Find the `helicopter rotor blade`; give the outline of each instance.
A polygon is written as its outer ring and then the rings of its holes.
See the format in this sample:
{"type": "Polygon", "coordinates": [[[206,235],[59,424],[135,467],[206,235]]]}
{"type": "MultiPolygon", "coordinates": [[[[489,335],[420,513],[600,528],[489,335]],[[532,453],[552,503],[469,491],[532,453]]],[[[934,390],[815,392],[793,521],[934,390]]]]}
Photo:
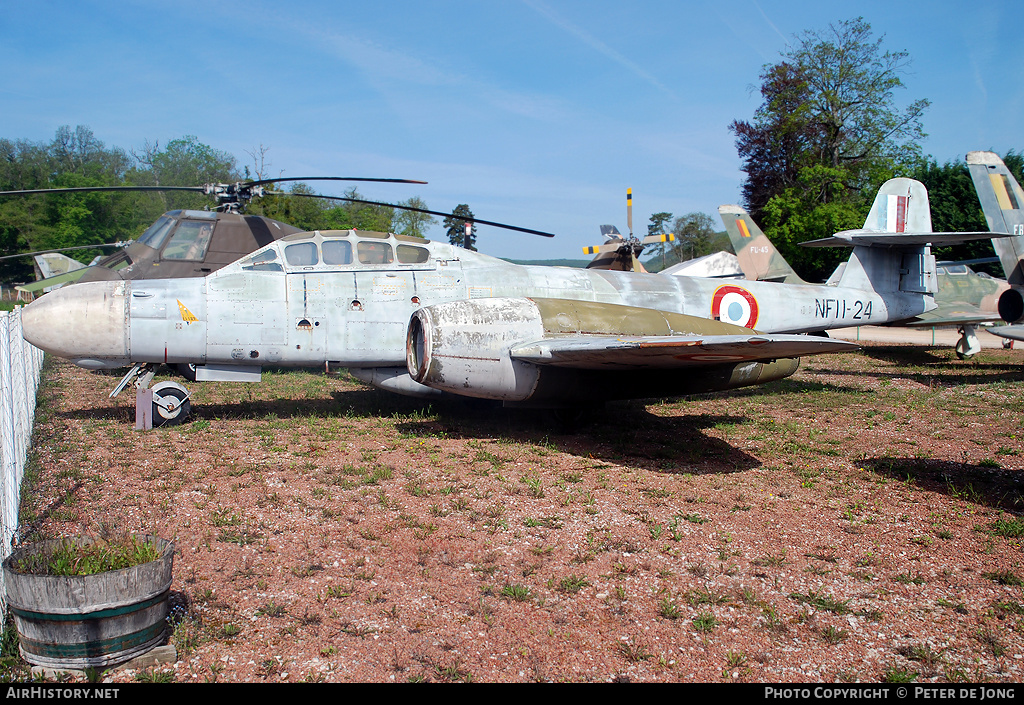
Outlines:
{"type": "Polygon", "coordinates": [[[104,192],[127,191],[179,191],[204,192],[204,187],[149,186],[106,186],[104,187],[75,187],[19,190],[9,191],[0,191],[0,196],[13,195],[47,194],[77,192],[104,192]]]}
{"type": "Polygon", "coordinates": [[[449,217],[470,222],[547,237],[556,237],[551,233],[475,218],[465,218],[449,213],[393,204],[351,198],[305,194],[276,193],[275,195],[293,196],[350,202],[405,210],[444,217],[449,217]]]}
{"type": "Polygon", "coordinates": [[[633,233],[632,220],[632,189],[628,187],[627,192],[627,226],[631,238],[633,233]]]}
{"type": "Polygon", "coordinates": [[[417,180],[384,178],[360,177],[283,177],[279,178],[264,179],[242,182],[242,186],[257,186],[274,183],[287,182],[322,181],[349,181],[370,182],[393,183],[422,184],[426,184],[429,182],[417,180]]]}
{"type": "Polygon", "coordinates": [[[10,255],[0,256],[0,260],[5,260],[38,255],[42,254],[57,253],[66,251],[112,247],[124,247],[134,241],[120,241],[120,242],[89,245],[50,249],[40,251],[26,252],[10,255]]]}

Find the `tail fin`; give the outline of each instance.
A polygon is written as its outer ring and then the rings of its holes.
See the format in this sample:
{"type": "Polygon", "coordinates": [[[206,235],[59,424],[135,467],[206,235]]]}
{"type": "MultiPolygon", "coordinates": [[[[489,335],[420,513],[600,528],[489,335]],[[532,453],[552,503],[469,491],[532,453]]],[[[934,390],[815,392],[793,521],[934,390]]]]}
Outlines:
{"type": "Polygon", "coordinates": [[[993,232],[1010,234],[1014,237],[994,238],[992,242],[1008,281],[1012,285],[1024,285],[1024,270],[1021,265],[1024,260],[1024,193],[1017,181],[999,156],[992,152],[974,151],[967,154],[966,159],[989,229],[993,232]]]}
{"type": "Polygon", "coordinates": [[[718,210],[725,226],[741,269],[748,280],[794,283],[807,283],[800,278],[744,209],[736,205],[722,205],[718,210]]]}
{"type": "Polygon", "coordinates": [[[930,242],[948,237],[948,234],[933,235],[927,191],[921,182],[905,178],[896,178],[886,182],[879,188],[862,230],[843,231],[829,238],[801,243],[809,247],[832,246],[853,246],[853,251],[848,261],[835,271],[828,284],[872,290],[881,293],[897,292],[933,294],[937,291],[935,258],[927,247],[930,242]]]}
{"type": "Polygon", "coordinates": [[[927,190],[921,182],[907,178],[895,178],[887,181],[880,187],[864,225],[864,229],[878,232],[901,233],[932,233],[932,227],[927,190]]]}

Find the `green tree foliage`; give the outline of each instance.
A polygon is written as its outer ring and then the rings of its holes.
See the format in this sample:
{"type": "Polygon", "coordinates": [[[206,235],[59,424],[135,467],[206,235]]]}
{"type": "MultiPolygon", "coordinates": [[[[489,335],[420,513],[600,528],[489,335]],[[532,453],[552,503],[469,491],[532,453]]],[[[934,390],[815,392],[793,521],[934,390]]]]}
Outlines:
{"type": "MultiPolygon", "coordinates": [[[[189,135],[169,142],[162,150],[158,142],[151,145],[147,142],[143,149],[136,153],[137,168],[128,175],[127,180],[134,185],[149,186],[201,186],[207,184],[233,182],[242,179],[234,156],[201,143],[197,137],[189,135]]],[[[194,193],[169,191],[159,194],[155,200],[159,212],[151,213],[153,219],[166,210],[181,209],[202,209],[211,206],[210,196],[194,193]]]]}
{"type": "MultiPolygon", "coordinates": [[[[414,237],[425,238],[427,229],[438,221],[435,218],[425,213],[407,210],[397,210],[395,216],[395,228],[397,233],[414,237]]],[[[399,202],[399,205],[426,211],[427,205],[423,200],[417,197],[413,197],[405,201],[399,202]]]]}
{"type": "Polygon", "coordinates": [[[290,185],[286,190],[291,196],[271,193],[253,200],[245,211],[249,214],[265,216],[309,231],[329,228],[323,213],[334,205],[327,201],[316,197],[315,191],[305,183],[298,182],[290,185]]]}
{"type": "Polygon", "coordinates": [[[443,222],[449,242],[454,245],[475,251],[476,231],[476,225],[472,220],[474,215],[467,204],[459,204],[453,211],[451,216],[444,217],[443,222]],[[468,222],[470,226],[468,232],[466,228],[468,222]]]}
{"type": "MultiPolygon", "coordinates": [[[[392,232],[395,210],[389,207],[356,203],[342,203],[326,210],[323,215],[328,229],[347,229],[368,230],[388,233],[392,232]]],[[[344,191],[344,197],[361,200],[366,200],[354,187],[344,191]]]]}
{"type": "MultiPolygon", "coordinates": [[[[132,218],[126,215],[124,205],[132,200],[126,194],[69,193],[56,196],[13,196],[0,199],[0,251],[5,254],[70,246],[99,244],[119,239],[132,225],[132,218]]],[[[57,130],[54,138],[49,144],[0,139],[0,190],[15,190],[117,185],[122,182],[131,164],[131,158],[122,149],[105,147],[87,127],[79,126],[73,130],[66,125],[57,130]]],[[[32,278],[32,260],[0,260],[0,279],[25,281],[32,278]]],[[[102,250],[80,250],[79,255],[86,262],[102,250]]]]}
{"type": "Polygon", "coordinates": [[[837,230],[861,226],[879,185],[920,161],[920,140],[925,136],[919,119],[930,102],[920,99],[903,108],[897,107],[894,92],[904,86],[900,77],[911,63],[906,52],[883,51],[883,37],[873,38],[870,25],[861,17],[832,24],[825,30],[803,32],[779,63],[766,65],[761,75],[763,101],[751,123],[736,121],[731,126],[747,177],[743,189],[745,207],[783,254],[806,279],[823,278],[829,274],[843,254],[824,249],[810,251],[796,246],[802,241],[830,236],[837,230]]]}
{"type": "Polygon", "coordinates": [[[676,238],[672,245],[673,263],[685,261],[710,254],[716,251],[716,233],[714,227],[714,220],[710,215],[700,212],[686,214],[675,219],[672,227],[672,231],[676,238]]]}
{"type": "MultiPolygon", "coordinates": [[[[234,156],[203,143],[194,135],[171,140],[164,146],[147,142],[141,149],[128,152],[116,147],[106,147],[87,127],[59,127],[52,141],[35,143],[23,140],[0,139],[0,191],[97,186],[199,186],[212,183],[231,183],[242,179],[234,156]]],[[[214,206],[212,198],[195,192],[98,192],[0,197],[0,255],[31,251],[108,243],[136,238],[164,212],[179,209],[204,209],[214,206]]],[[[399,232],[422,237],[435,220],[426,214],[407,213],[390,207],[344,202],[318,197],[314,189],[303,183],[293,183],[285,193],[290,195],[269,194],[252,202],[247,213],[270,217],[306,230],[351,229],[399,232]]],[[[31,258],[0,260],[0,281],[26,282],[34,278],[31,258]]],[[[112,250],[96,248],[68,253],[85,263],[112,250]]],[[[265,147],[252,155],[258,171],[265,170],[265,147]]],[[[415,208],[427,209],[422,199],[413,198],[403,203],[415,208]]],[[[344,193],[349,198],[365,200],[354,187],[344,193]]]]}

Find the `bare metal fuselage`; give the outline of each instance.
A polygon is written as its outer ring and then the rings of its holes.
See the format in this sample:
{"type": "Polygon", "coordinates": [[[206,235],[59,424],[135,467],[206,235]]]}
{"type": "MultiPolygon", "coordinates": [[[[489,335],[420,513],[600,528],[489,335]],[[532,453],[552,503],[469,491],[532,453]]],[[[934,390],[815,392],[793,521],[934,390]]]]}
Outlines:
{"type": "MultiPolygon", "coordinates": [[[[931,297],[924,293],[813,285],[781,285],[768,282],[731,282],[611,271],[516,265],[446,244],[354,231],[291,235],[204,278],[86,283],[58,289],[29,306],[24,313],[25,337],[39,347],[89,368],[112,368],[134,363],[191,363],[217,369],[257,370],[262,365],[305,366],[335,364],[352,368],[394,368],[406,365],[406,339],[410,317],[418,308],[459,300],[499,297],[567,299],[633,306],[720,320],[767,333],[797,333],[854,325],[876,324],[912,317],[935,307],[931,297]],[[349,262],[326,264],[327,243],[342,243],[354,253],[349,262]],[[291,258],[288,248],[298,244],[317,246],[313,259],[291,258]],[[398,252],[378,261],[361,253],[364,246],[398,252]]],[[[900,272],[892,272],[897,289],[900,272]]]]}

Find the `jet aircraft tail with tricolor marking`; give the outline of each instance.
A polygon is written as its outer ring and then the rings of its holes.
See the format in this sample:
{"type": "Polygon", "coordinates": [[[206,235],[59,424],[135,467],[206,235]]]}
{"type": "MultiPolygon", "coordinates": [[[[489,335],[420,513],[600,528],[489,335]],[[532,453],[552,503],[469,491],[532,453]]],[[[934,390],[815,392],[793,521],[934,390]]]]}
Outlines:
{"type": "Polygon", "coordinates": [[[719,207],[719,212],[744,275],[749,280],[791,283],[806,283],[794,270],[743,208],[735,205],[724,205],[719,207]]]}
{"type": "MultiPolygon", "coordinates": [[[[927,190],[919,181],[899,177],[888,181],[879,190],[862,229],[841,232],[830,238],[804,243],[808,246],[846,246],[854,248],[851,257],[839,266],[827,283],[832,286],[874,291],[884,295],[915,292],[934,296],[935,309],[906,318],[901,325],[924,327],[957,325],[963,336],[957,345],[958,355],[968,356],[981,350],[974,330],[977,324],[999,320],[994,305],[1001,291],[1007,288],[1005,283],[971,271],[966,267],[938,267],[930,250],[930,244],[945,245],[992,236],[985,233],[933,233],[927,190]]],[[[738,206],[721,206],[719,211],[728,231],[746,278],[789,283],[803,283],[746,212],[738,206]]]]}
{"type": "MultiPolygon", "coordinates": [[[[1001,319],[1012,324],[1022,324],[1024,320],[1024,192],[1013,174],[997,154],[985,151],[971,151],[965,157],[986,221],[992,233],[1002,233],[1010,236],[993,237],[992,243],[1010,287],[999,296],[998,308],[1001,319]]],[[[994,333],[1010,339],[1024,340],[1024,324],[992,329],[994,333]]]]}

